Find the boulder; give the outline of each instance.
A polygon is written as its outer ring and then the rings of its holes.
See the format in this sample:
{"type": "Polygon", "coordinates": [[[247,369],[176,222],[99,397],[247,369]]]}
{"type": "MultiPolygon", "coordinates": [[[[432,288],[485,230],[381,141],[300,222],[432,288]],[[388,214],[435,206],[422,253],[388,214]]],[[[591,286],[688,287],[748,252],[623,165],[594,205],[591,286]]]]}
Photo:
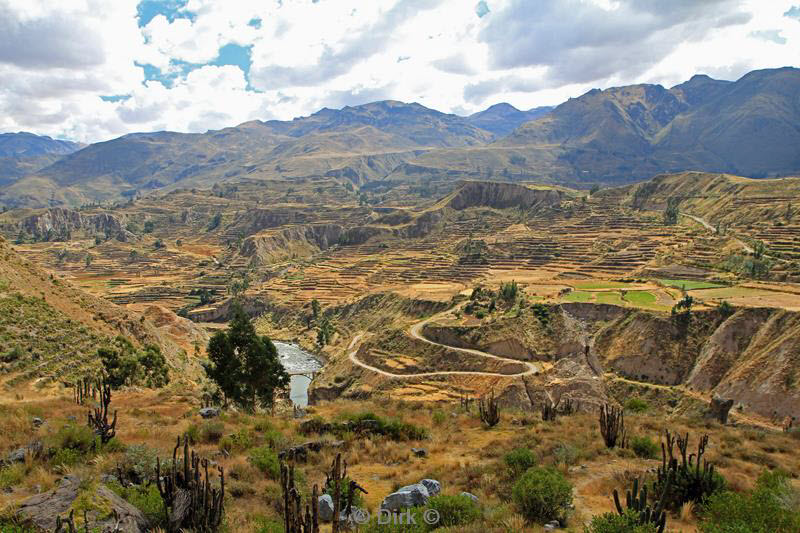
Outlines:
{"type": "Polygon", "coordinates": [[[213,407],[207,407],[199,410],[200,416],[205,419],[213,418],[219,416],[220,411],[219,408],[213,407]]]}
{"type": "Polygon", "coordinates": [[[28,447],[21,447],[10,452],[7,457],[7,463],[21,463],[25,461],[25,457],[28,452],[28,447]]]}
{"type": "Polygon", "coordinates": [[[419,482],[428,490],[429,496],[435,496],[441,492],[441,488],[440,484],[437,480],[431,479],[424,479],[419,482]]]}
{"type": "Polygon", "coordinates": [[[726,424],[727,422],[729,411],[733,405],[734,401],[733,399],[726,400],[714,395],[711,400],[708,412],[706,413],[706,417],[716,420],[722,424],[726,424]]]}
{"type": "Polygon", "coordinates": [[[333,501],[332,497],[328,494],[324,494],[318,497],[318,513],[319,519],[325,522],[331,522],[333,518],[334,508],[333,501]]]}
{"type": "Polygon", "coordinates": [[[35,417],[32,419],[32,423],[35,428],[41,427],[44,423],[44,422],[41,418],[37,417],[35,417]]]}
{"type": "Polygon", "coordinates": [[[417,448],[411,447],[411,452],[417,457],[426,457],[427,455],[427,451],[423,448],[417,448]]]}
{"type": "MultiPolygon", "coordinates": [[[[122,499],[102,484],[89,484],[89,488],[82,488],[80,478],[71,474],[61,479],[57,488],[30,498],[21,503],[18,512],[22,519],[29,520],[39,528],[46,531],[54,531],[57,517],[66,517],[80,496],[82,501],[90,501],[95,509],[89,509],[87,515],[89,523],[88,529],[92,531],[116,531],[122,533],[142,533],[149,530],[149,524],[141,511],[122,499]]],[[[83,519],[82,513],[75,512],[76,522],[83,519]]]]}
{"type": "Polygon", "coordinates": [[[479,501],[478,497],[468,492],[461,492],[460,495],[466,497],[470,498],[473,502],[477,504],[479,501]]]}
{"type": "Polygon", "coordinates": [[[425,505],[429,499],[430,495],[425,485],[418,483],[417,484],[406,486],[401,488],[395,492],[388,495],[381,504],[381,509],[385,509],[391,511],[403,510],[413,507],[425,505]]]}

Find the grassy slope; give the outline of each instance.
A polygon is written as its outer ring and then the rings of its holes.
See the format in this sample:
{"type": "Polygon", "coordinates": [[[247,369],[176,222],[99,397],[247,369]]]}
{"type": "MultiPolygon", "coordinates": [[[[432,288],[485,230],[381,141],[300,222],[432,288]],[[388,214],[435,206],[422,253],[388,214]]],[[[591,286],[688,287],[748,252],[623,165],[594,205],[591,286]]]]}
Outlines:
{"type": "Polygon", "coordinates": [[[185,351],[167,333],[139,314],[85,293],[67,281],[56,277],[18,255],[4,240],[0,240],[0,305],[2,309],[2,352],[6,354],[17,347],[21,354],[6,371],[14,373],[17,381],[26,381],[38,376],[46,376],[56,380],[81,373],[86,366],[94,364],[92,356],[99,344],[118,335],[125,335],[140,344],[150,343],[159,345],[173,367],[191,376],[196,373],[196,365],[187,358],[185,351]]]}

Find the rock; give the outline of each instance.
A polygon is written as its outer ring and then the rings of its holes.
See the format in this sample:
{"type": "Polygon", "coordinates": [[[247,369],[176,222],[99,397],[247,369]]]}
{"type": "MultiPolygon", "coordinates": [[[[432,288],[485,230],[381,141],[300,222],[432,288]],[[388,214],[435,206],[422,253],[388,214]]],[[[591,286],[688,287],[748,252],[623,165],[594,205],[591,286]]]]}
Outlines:
{"type": "Polygon", "coordinates": [[[441,492],[441,488],[440,484],[437,480],[431,479],[424,479],[419,482],[428,490],[429,496],[435,496],[441,492]]]}
{"type": "Polygon", "coordinates": [[[25,461],[25,457],[28,451],[28,447],[21,447],[9,453],[7,457],[7,463],[21,463],[25,461]]]}
{"type": "Polygon", "coordinates": [[[729,412],[734,403],[734,399],[725,400],[717,396],[713,396],[707,414],[706,412],[706,417],[716,420],[722,424],[726,424],[727,422],[729,412]]]}
{"type": "Polygon", "coordinates": [[[465,496],[469,498],[475,503],[477,504],[479,501],[478,497],[468,492],[461,492],[460,494],[461,496],[465,496]]]}
{"type": "Polygon", "coordinates": [[[213,418],[219,416],[220,411],[219,408],[213,407],[207,407],[199,410],[199,414],[202,418],[206,419],[213,418]]]}
{"type": "Polygon", "coordinates": [[[560,529],[561,525],[559,521],[555,520],[554,520],[544,525],[544,531],[553,531],[557,529],[560,529]]]}
{"type": "Polygon", "coordinates": [[[427,451],[423,448],[413,448],[412,446],[411,451],[416,457],[426,457],[427,455],[427,451]]]}
{"type": "Polygon", "coordinates": [[[88,489],[81,489],[81,479],[73,475],[63,477],[56,489],[29,498],[20,505],[18,512],[21,518],[32,521],[38,528],[48,531],[54,530],[57,516],[65,517],[76,503],[76,499],[80,497],[97,509],[88,511],[89,530],[108,531],[115,531],[127,533],[142,533],[149,530],[149,524],[141,511],[122,499],[102,484],[94,485],[90,484],[88,489]],[[118,525],[111,514],[116,511],[119,521],[118,525]]]}
{"type": "Polygon", "coordinates": [[[33,426],[37,428],[42,426],[44,423],[44,422],[41,418],[37,417],[32,418],[32,422],[33,426]]]}
{"type": "Polygon", "coordinates": [[[381,504],[381,509],[393,511],[401,510],[426,504],[430,496],[426,487],[420,483],[412,485],[406,486],[391,494],[386,497],[381,504]]]}
{"type": "Polygon", "coordinates": [[[332,497],[328,494],[324,494],[318,498],[318,511],[320,520],[324,522],[328,522],[332,521],[333,517],[334,510],[333,501],[332,497]]]}

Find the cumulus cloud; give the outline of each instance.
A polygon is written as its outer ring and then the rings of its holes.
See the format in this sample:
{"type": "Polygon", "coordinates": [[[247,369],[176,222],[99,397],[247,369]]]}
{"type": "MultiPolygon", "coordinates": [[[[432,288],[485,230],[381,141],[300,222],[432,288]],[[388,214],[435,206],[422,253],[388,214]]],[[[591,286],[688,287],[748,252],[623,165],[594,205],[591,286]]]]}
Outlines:
{"type": "Polygon", "coordinates": [[[130,132],[164,130],[202,132],[256,119],[287,119],[312,113],[323,107],[335,108],[385,99],[412,101],[443,111],[469,114],[504,100],[522,109],[555,104],[595,87],[641,82],[675,84],[700,71],[730,80],[753,68],[767,68],[797,63],[793,45],[800,37],[800,8],[787,0],[721,0],[660,2],[653,0],[386,0],[381,2],[294,0],[263,2],[200,0],[62,0],[0,0],[0,131],[26,131],[89,142],[104,140],[130,132]]]}
{"type": "Polygon", "coordinates": [[[534,66],[548,66],[548,79],[555,83],[588,82],[621,74],[625,77],[633,77],[644,72],[669,54],[677,43],[701,39],[714,29],[745,23],[750,19],[749,13],[742,11],[741,0],[710,0],[703,2],[684,0],[661,2],[654,0],[620,0],[612,5],[575,0],[540,0],[534,3],[518,0],[512,0],[506,9],[495,14],[479,36],[489,46],[491,67],[501,69],[534,66]]]}
{"type": "Polygon", "coordinates": [[[752,37],[763,40],[776,43],[781,45],[786,44],[787,40],[785,37],[781,36],[780,30],[757,30],[759,31],[754,31],[749,34],[752,37]]]}

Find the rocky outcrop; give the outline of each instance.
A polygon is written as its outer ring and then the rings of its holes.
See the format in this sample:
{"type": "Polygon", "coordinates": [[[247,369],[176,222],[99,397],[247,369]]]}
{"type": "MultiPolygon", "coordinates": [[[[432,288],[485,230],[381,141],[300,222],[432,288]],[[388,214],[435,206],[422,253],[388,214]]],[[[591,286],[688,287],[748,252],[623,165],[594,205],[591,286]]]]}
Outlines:
{"type": "Polygon", "coordinates": [[[38,241],[69,240],[74,231],[84,231],[88,233],[113,237],[121,236],[120,240],[130,240],[130,234],[123,227],[119,219],[113,215],[104,213],[85,215],[77,211],[63,208],[51,208],[41,213],[27,217],[19,223],[19,229],[24,233],[31,236],[38,241]]]}
{"type": "MultiPolygon", "coordinates": [[[[61,479],[57,488],[45,493],[34,496],[22,502],[18,512],[22,520],[30,521],[44,531],[54,531],[57,517],[65,517],[76,504],[76,500],[81,499],[82,506],[84,501],[92,503],[87,513],[89,531],[116,531],[124,533],[137,533],[149,530],[148,522],[142,512],[118,496],[103,485],[89,483],[87,488],[82,486],[81,479],[72,474],[61,479]]],[[[76,522],[83,519],[80,513],[76,513],[76,522]]]]}
{"type": "Polygon", "coordinates": [[[510,208],[521,208],[528,209],[536,207],[551,207],[558,206],[562,198],[562,192],[551,189],[532,189],[519,184],[495,182],[475,182],[466,182],[455,192],[447,203],[448,207],[457,210],[461,210],[473,207],[487,207],[499,209],[510,208]]]}

